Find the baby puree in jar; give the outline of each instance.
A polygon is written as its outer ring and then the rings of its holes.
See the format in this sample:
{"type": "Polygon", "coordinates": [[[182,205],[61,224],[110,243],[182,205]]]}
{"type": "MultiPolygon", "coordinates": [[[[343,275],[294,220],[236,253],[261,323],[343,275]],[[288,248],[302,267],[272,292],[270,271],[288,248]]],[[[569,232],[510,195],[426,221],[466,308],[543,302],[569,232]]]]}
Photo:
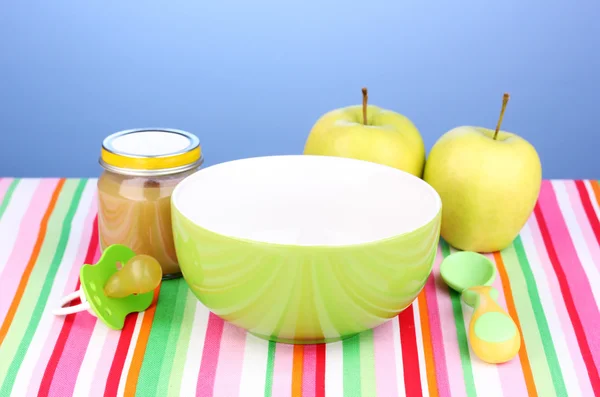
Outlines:
{"type": "Polygon", "coordinates": [[[171,224],[171,193],[179,182],[199,169],[203,160],[198,139],[192,134],[178,130],[145,129],[118,132],[106,138],[103,143],[100,162],[104,170],[98,181],[98,222],[100,243],[103,250],[110,245],[117,244],[126,245],[139,255],[149,255],[158,260],[162,268],[164,278],[175,278],[181,276],[174,246],[171,224]]]}

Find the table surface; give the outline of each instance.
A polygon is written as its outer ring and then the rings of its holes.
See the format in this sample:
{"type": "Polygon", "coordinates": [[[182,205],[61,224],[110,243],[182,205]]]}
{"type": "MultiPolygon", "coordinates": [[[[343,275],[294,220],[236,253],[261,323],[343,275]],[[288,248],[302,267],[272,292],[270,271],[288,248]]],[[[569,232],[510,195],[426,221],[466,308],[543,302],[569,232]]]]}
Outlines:
{"type": "Polygon", "coordinates": [[[510,247],[489,256],[497,266],[498,276],[494,284],[500,293],[499,303],[517,320],[525,341],[518,357],[503,365],[486,365],[473,355],[465,337],[471,310],[461,302],[459,296],[440,283],[439,265],[443,257],[454,251],[442,240],[431,276],[415,303],[386,324],[345,341],[324,345],[294,346],[263,341],[217,318],[196,300],[182,280],[163,282],[157,304],[145,312],[129,316],[122,331],[112,331],[86,312],[62,318],[51,315],[60,298],[78,288],[78,272],[82,263],[94,263],[99,256],[96,222],[96,181],[92,179],[4,179],[0,179],[0,396],[102,396],[124,395],[157,396],[193,395],[208,396],[400,396],[585,396],[600,395],[600,184],[596,181],[545,180],[533,215],[510,247]]]}

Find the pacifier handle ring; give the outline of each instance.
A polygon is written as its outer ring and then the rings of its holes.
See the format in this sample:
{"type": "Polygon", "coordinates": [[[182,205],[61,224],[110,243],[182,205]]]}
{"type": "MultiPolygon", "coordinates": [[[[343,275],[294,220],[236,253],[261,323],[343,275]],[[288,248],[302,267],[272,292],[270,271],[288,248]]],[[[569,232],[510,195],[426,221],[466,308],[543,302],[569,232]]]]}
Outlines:
{"type": "Polygon", "coordinates": [[[53,310],[53,315],[65,315],[72,314],[83,311],[90,310],[90,304],[86,300],[84,292],[80,289],[73,292],[62,298],[60,304],[59,308],[53,310]],[[77,305],[65,307],[65,305],[80,297],[81,303],[77,305]]]}

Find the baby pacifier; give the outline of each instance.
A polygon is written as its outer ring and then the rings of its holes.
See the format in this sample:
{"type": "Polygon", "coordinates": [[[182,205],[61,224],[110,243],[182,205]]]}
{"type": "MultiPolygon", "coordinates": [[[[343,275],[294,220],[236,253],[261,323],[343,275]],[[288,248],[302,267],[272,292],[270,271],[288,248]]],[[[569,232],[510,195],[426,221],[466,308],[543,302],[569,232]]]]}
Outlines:
{"type": "Polygon", "coordinates": [[[123,245],[115,244],[105,249],[99,261],[94,265],[84,264],[80,271],[80,289],[62,298],[59,307],[52,312],[56,315],[66,315],[83,311],[87,311],[101,320],[112,329],[119,330],[123,328],[126,316],[131,313],[144,311],[152,304],[154,292],[162,280],[162,269],[158,261],[149,255],[136,255],[134,251],[123,245]],[[65,306],[78,297],[82,303],[72,306],[65,306]]]}
{"type": "Polygon", "coordinates": [[[496,301],[498,297],[498,291],[491,286],[496,274],[496,269],[492,262],[483,255],[475,252],[460,251],[452,254],[443,260],[440,266],[441,276],[448,286],[460,293],[463,300],[467,305],[475,309],[469,326],[468,339],[475,354],[484,361],[490,363],[503,363],[509,361],[518,354],[521,344],[521,336],[515,322],[510,316],[496,301]]]}

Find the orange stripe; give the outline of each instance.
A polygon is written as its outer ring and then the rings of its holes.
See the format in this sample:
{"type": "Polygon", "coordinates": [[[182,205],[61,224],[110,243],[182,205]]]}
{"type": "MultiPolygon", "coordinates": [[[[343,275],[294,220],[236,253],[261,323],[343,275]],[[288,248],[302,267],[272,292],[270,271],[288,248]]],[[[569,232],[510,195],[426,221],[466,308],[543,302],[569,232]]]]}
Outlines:
{"type": "MultiPolygon", "coordinates": [[[[509,281],[501,255],[498,251],[493,253],[502,284],[507,307],[510,315],[515,322],[522,336],[523,335],[521,325],[516,310],[509,281]]],[[[525,343],[522,343],[521,348],[519,352],[519,356],[529,397],[538,395],[533,377],[531,368],[528,357],[525,343]]]]}
{"type": "Polygon", "coordinates": [[[124,393],[125,396],[131,396],[135,395],[138,381],[138,377],[140,372],[148,341],[156,308],[157,301],[160,290],[160,286],[155,290],[153,303],[144,313],[144,317],[142,321],[130,367],[128,373],[124,393]]]}
{"type": "Polygon", "coordinates": [[[302,395],[303,362],[304,350],[304,345],[294,345],[293,354],[293,359],[292,382],[292,397],[301,397],[302,395]]]}
{"type": "Polygon", "coordinates": [[[27,284],[42,247],[50,217],[53,211],[65,181],[65,179],[60,179],[53,193],[47,209],[42,219],[38,236],[31,255],[20,281],[15,295],[12,301],[6,316],[0,329],[0,345],[3,343],[21,300],[27,284]]]}
{"type": "Polygon", "coordinates": [[[594,194],[599,205],[600,205],[600,183],[597,181],[590,181],[594,194]]]}
{"type": "Polygon", "coordinates": [[[430,397],[438,397],[439,395],[437,384],[436,374],[431,337],[429,320],[427,308],[427,299],[425,294],[425,290],[424,288],[418,296],[418,304],[422,335],[424,354],[426,367],[426,371],[429,393],[430,397]]]}

